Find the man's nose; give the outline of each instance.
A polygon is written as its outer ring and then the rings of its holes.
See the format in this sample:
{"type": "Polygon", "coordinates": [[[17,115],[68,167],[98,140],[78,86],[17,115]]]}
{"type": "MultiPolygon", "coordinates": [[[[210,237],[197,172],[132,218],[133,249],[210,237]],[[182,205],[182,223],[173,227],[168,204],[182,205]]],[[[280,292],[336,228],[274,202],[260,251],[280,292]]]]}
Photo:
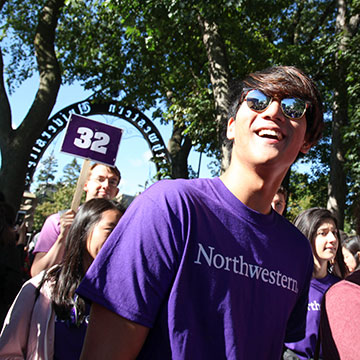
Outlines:
{"type": "Polygon", "coordinates": [[[262,113],[262,114],[266,119],[267,117],[273,119],[275,118],[281,121],[285,121],[285,116],[282,111],[280,102],[276,100],[273,100],[266,110],[263,112],[262,113]]]}
{"type": "Polygon", "coordinates": [[[104,179],[101,183],[102,187],[106,188],[109,187],[110,183],[109,184],[109,179],[105,178],[107,179],[104,179]]]}

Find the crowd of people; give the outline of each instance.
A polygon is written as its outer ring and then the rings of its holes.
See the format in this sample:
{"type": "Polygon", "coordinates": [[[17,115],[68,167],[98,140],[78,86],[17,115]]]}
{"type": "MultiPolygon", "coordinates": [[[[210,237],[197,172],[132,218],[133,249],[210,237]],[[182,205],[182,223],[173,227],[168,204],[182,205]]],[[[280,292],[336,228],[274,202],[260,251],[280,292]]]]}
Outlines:
{"type": "MultiPolygon", "coordinates": [[[[357,359],[360,352],[359,341],[351,341],[344,317],[352,317],[358,310],[349,300],[359,289],[360,238],[340,233],[336,218],[330,211],[320,208],[306,209],[298,215],[292,225],[283,215],[286,208],[287,192],[281,184],[290,166],[300,154],[305,154],[320,139],[324,124],[321,98],[315,83],[300,70],[291,66],[275,66],[249,75],[233,88],[226,133],[227,145],[231,151],[230,167],[219,177],[210,179],[174,180],[161,180],[137,197],[127,210],[121,209],[112,200],[117,194],[121,177],[118,169],[99,164],[93,165],[85,185],[86,200],[77,211],[67,210],[51,215],[44,224],[36,243],[30,278],[21,286],[25,279],[21,278],[8,295],[16,300],[4,303],[7,312],[0,338],[0,359],[223,359],[349,359],[357,359]],[[345,292],[344,301],[338,301],[345,292]]],[[[0,224],[1,246],[17,246],[13,233],[13,216],[6,217],[7,211],[0,208],[0,224]]],[[[359,332],[354,321],[350,327],[357,338],[359,332]]]]}

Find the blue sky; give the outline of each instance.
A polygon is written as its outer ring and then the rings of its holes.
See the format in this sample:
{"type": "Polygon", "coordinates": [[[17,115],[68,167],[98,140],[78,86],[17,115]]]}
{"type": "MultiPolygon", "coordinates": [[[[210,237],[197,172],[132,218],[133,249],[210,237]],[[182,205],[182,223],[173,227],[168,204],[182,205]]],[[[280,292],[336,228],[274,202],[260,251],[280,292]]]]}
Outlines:
{"type": "MultiPolygon", "coordinates": [[[[121,119],[102,116],[92,116],[89,118],[104,122],[123,128],[124,132],[120,146],[116,162],[116,166],[120,169],[122,176],[122,181],[120,185],[120,192],[126,194],[133,195],[143,190],[146,184],[150,184],[152,178],[156,172],[154,164],[149,159],[151,154],[148,146],[145,140],[137,129],[127,122],[121,119]]],[[[15,128],[19,125],[29,109],[38,88],[38,79],[34,77],[26,81],[10,98],[12,112],[13,128],[15,128]]],[[[61,87],[53,110],[52,115],[64,108],[74,103],[85,99],[91,95],[91,92],[83,90],[79,83],[71,85],[65,85],[61,87]]],[[[60,153],[60,149],[64,134],[63,130],[49,146],[43,158],[52,152],[58,160],[58,168],[57,179],[61,179],[63,167],[72,161],[73,157],[66,154],[60,153]]],[[[201,160],[200,177],[212,177],[208,165],[212,160],[203,155],[201,160]]],[[[159,130],[166,145],[171,135],[171,126],[161,125],[159,121],[154,122],[159,130]]],[[[200,154],[193,150],[189,157],[189,164],[197,171],[199,164],[200,154]]],[[[37,175],[41,165],[39,164],[32,181],[36,181],[37,175]]],[[[32,184],[31,190],[34,190],[36,184],[32,184]]],[[[150,113],[145,114],[151,119],[150,113]]],[[[79,158],[79,164],[84,160],[79,158]]]]}

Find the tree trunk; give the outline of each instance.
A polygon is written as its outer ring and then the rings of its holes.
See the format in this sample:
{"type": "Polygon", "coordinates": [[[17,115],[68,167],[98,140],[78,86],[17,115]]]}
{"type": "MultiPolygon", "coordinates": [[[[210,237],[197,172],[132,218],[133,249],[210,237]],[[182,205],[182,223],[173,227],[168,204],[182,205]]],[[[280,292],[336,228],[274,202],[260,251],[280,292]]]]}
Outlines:
{"type": "Polygon", "coordinates": [[[228,97],[230,76],[224,43],[219,32],[218,25],[214,22],[210,23],[205,19],[200,16],[198,18],[203,34],[203,42],[206,49],[209,66],[210,81],[212,85],[214,97],[216,114],[216,120],[218,135],[219,146],[222,153],[221,172],[225,171],[229,164],[230,159],[230,155],[225,143],[227,123],[227,116],[229,105],[228,97]]]}
{"type": "Polygon", "coordinates": [[[14,208],[17,211],[19,207],[25,186],[25,177],[27,165],[32,147],[42,131],[54,106],[61,82],[61,75],[54,48],[55,36],[55,32],[61,7],[63,6],[65,0],[48,0],[42,9],[34,38],[34,44],[37,64],[40,77],[40,84],[33,103],[25,118],[19,127],[15,130],[12,129],[10,108],[4,84],[3,75],[4,66],[3,62],[2,53],[0,54],[0,147],[2,158],[2,164],[0,172],[0,188],[7,200],[14,208]]]}
{"type": "Polygon", "coordinates": [[[336,73],[334,79],[334,98],[333,111],[332,134],[331,156],[330,161],[330,177],[328,191],[328,199],[327,208],[335,214],[338,220],[338,225],[341,230],[344,226],[344,217],[347,189],[345,167],[344,168],[346,151],[343,139],[342,130],[348,123],[348,91],[346,81],[348,65],[344,55],[346,53],[349,41],[359,21],[359,16],[357,15],[347,18],[347,4],[346,0],[337,0],[337,7],[338,11],[336,21],[337,34],[341,34],[336,59],[336,73]]]}
{"type": "Polygon", "coordinates": [[[27,167],[28,158],[22,154],[30,154],[29,146],[25,142],[22,144],[10,145],[7,149],[2,151],[2,164],[0,172],[0,188],[4,195],[7,202],[17,211],[20,205],[23,193],[25,189],[25,178],[27,167]]]}
{"type": "Polygon", "coordinates": [[[346,98],[346,92],[340,91],[335,92],[336,99],[334,102],[334,108],[332,128],[332,142],[331,147],[330,170],[330,176],[328,190],[328,197],[327,208],[335,214],[338,220],[338,225],[340,229],[343,229],[344,223],[345,200],[347,191],[346,182],[346,175],[344,171],[344,165],[345,161],[344,156],[344,149],[341,130],[343,126],[347,123],[347,117],[346,110],[340,102],[343,102],[346,98]],[[344,97],[340,101],[341,93],[344,97]]]}
{"type": "Polygon", "coordinates": [[[174,122],[173,126],[173,130],[171,138],[169,139],[168,148],[171,158],[171,174],[172,178],[188,178],[188,158],[192,145],[191,141],[188,137],[183,135],[183,130],[185,129],[178,127],[174,122]]]}

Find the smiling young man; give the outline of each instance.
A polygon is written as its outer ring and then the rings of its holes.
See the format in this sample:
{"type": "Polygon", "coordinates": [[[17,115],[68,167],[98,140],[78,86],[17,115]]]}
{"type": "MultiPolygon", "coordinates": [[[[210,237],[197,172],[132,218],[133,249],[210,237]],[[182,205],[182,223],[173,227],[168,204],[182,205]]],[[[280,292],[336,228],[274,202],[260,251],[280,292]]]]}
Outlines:
{"type": "Polygon", "coordinates": [[[321,100],[315,85],[307,76],[294,67],[274,67],[248,76],[234,95],[227,128],[227,138],[233,143],[230,166],[220,178],[188,180],[165,180],[154,185],[135,200],[105,244],[78,290],[79,294],[93,301],[89,327],[81,359],[280,359],[283,341],[294,341],[303,337],[307,305],[307,296],[313,265],[311,249],[306,238],[288,221],[271,209],[271,202],[289,167],[300,153],[305,153],[319,139],[323,125],[321,100]]]}
{"type": "MultiPolygon", "coordinates": [[[[63,212],[59,212],[51,215],[47,218],[41,230],[33,252],[35,255],[31,270],[31,275],[35,276],[43,270],[47,269],[58,263],[62,260],[65,248],[65,241],[68,230],[73,221],[75,214],[71,209],[63,212]]],[[[86,197],[85,201],[95,198],[104,198],[110,200],[114,199],[119,190],[118,187],[121,177],[119,170],[115,167],[112,167],[98,163],[95,163],[91,166],[88,178],[84,186],[84,190],[86,193],[86,197]]]]}

